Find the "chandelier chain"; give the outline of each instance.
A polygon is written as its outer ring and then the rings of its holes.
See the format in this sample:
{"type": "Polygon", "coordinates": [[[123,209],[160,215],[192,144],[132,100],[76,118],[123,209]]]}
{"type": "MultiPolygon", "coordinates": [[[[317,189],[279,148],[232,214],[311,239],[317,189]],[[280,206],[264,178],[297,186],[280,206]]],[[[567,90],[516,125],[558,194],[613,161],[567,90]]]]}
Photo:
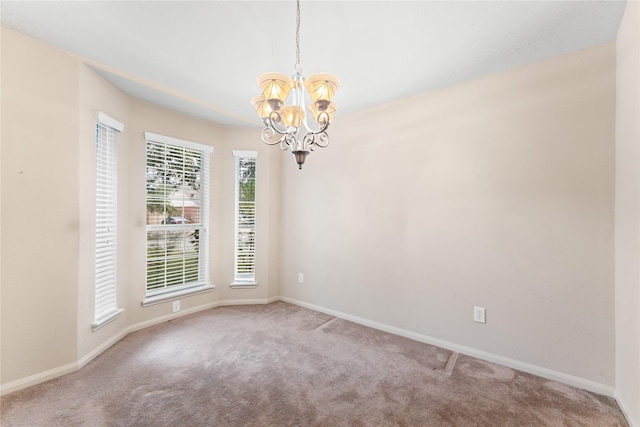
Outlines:
{"type": "Polygon", "coordinates": [[[296,68],[295,66],[296,72],[300,72],[300,45],[299,47],[300,41],[300,0],[297,0],[296,21],[296,68]]]}

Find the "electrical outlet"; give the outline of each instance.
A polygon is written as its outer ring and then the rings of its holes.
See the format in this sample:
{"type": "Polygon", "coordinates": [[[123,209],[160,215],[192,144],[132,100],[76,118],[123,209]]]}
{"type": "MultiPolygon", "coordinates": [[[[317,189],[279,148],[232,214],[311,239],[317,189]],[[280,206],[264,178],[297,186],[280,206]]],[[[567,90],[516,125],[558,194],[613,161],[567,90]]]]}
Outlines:
{"type": "Polygon", "coordinates": [[[179,312],[180,310],[180,302],[179,300],[177,301],[173,301],[173,312],[179,312]]]}
{"type": "Polygon", "coordinates": [[[303,273],[299,273],[298,281],[302,284],[303,282],[303,273]]]}
{"type": "Polygon", "coordinates": [[[473,316],[473,320],[476,322],[482,323],[486,323],[485,312],[485,308],[483,307],[474,307],[473,316]]]}

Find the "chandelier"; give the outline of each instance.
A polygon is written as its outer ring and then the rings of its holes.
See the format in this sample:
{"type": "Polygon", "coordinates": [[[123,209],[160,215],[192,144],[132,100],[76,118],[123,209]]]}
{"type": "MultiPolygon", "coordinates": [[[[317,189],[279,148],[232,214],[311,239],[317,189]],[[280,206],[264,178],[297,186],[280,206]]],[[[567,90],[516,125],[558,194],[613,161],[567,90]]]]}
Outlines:
{"type": "Polygon", "coordinates": [[[281,73],[266,73],[258,77],[257,81],[263,95],[256,96],[251,101],[263,123],[262,138],[263,142],[269,145],[279,144],[283,150],[290,149],[300,169],[309,153],[319,147],[324,149],[329,143],[329,138],[326,131],[338,106],[331,101],[339,85],[339,79],[331,74],[323,73],[311,75],[305,79],[300,64],[299,31],[300,27],[300,0],[297,0],[296,19],[296,53],[295,74],[291,77],[281,73]],[[317,130],[309,126],[305,106],[305,87],[312,101],[308,108],[317,130]],[[290,104],[285,105],[286,98],[290,98],[290,104]]]}

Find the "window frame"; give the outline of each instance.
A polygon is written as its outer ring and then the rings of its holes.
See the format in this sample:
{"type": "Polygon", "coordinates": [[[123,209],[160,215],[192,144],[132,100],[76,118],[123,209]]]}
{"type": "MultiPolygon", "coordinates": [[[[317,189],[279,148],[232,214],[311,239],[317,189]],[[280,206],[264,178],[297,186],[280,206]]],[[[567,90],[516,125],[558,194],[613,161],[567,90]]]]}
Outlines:
{"type": "Polygon", "coordinates": [[[123,132],[125,125],[98,110],[96,118],[95,161],[95,203],[94,284],[94,323],[90,326],[94,332],[119,317],[124,310],[117,306],[118,238],[118,138],[117,134],[123,132]]]}
{"type": "Polygon", "coordinates": [[[258,284],[256,274],[256,237],[257,205],[256,201],[257,177],[257,161],[258,151],[234,150],[232,152],[235,159],[235,181],[234,204],[234,268],[233,272],[234,276],[233,282],[229,286],[233,288],[255,288],[258,284]],[[253,246],[252,263],[253,267],[252,276],[247,278],[240,277],[239,264],[240,216],[240,171],[240,163],[242,159],[253,159],[254,165],[254,176],[253,213],[253,226],[251,231],[253,234],[253,246]]]}
{"type": "MultiPolygon", "coordinates": [[[[211,291],[215,288],[210,281],[209,255],[210,251],[209,222],[210,175],[211,159],[215,147],[149,132],[145,132],[145,147],[148,153],[149,144],[158,144],[168,147],[197,151],[201,152],[201,170],[199,171],[201,185],[200,192],[199,224],[173,224],[151,225],[145,224],[147,254],[145,258],[147,265],[145,272],[145,297],[142,302],[143,307],[159,303],[184,296],[192,295],[211,291]],[[149,233],[156,232],[185,231],[200,230],[198,241],[198,280],[186,283],[167,285],[165,276],[165,285],[157,289],[149,289],[148,276],[148,267],[149,259],[148,255],[149,233]]],[[[145,188],[145,205],[149,199],[145,188]]],[[[148,166],[148,160],[145,156],[145,171],[148,166]]],[[[169,199],[165,198],[164,203],[169,199]]]]}

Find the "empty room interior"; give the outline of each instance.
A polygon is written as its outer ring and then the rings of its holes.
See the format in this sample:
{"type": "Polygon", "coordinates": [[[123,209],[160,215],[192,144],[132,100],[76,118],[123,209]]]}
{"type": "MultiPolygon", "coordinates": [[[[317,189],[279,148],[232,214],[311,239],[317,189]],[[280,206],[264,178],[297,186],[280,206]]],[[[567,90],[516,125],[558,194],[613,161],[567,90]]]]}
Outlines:
{"type": "Polygon", "coordinates": [[[636,1],[299,1],[107,2],[1,2],[0,380],[2,425],[569,425],[640,425],[640,3],[636,1]]]}

